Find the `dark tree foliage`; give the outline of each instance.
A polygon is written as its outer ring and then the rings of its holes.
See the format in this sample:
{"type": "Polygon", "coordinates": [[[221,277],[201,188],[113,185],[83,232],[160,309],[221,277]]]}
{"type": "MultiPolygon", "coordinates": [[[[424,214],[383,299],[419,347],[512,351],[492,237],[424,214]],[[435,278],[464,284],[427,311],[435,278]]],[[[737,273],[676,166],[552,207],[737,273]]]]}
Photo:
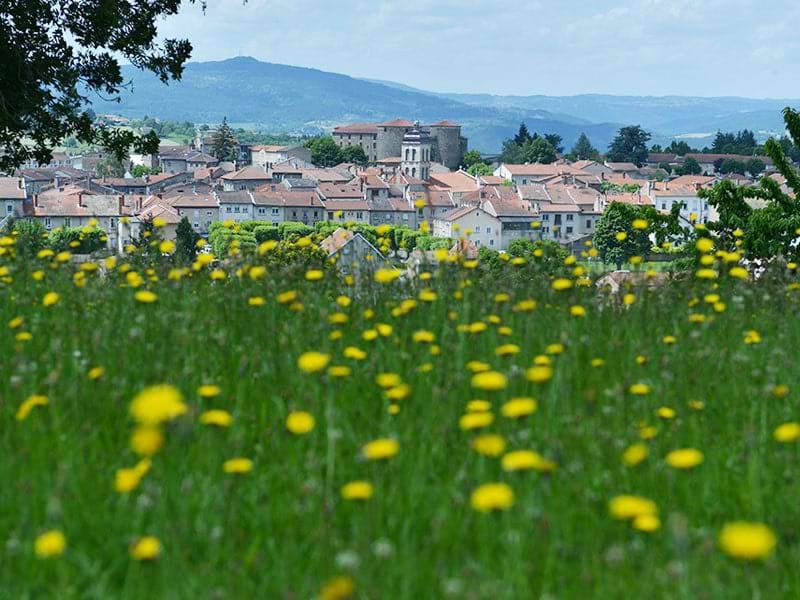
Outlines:
{"type": "Polygon", "coordinates": [[[197,243],[201,237],[193,228],[187,217],[183,216],[176,229],[176,257],[180,262],[188,264],[194,260],[197,250],[197,243]]]}
{"type": "Polygon", "coordinates": [[[527,127],[525,123],[521,123],[521,124],[517,134],[513,139],[513,142],[519,146],[522,146],[531,140],[532,138],[527,127]]]}
{"type": "Polygon", "coordinates": [[[683,165],[675,170],[678,175],[697,175],[702,174],[703,170],[701,166],[697,160],[693,157],[687,157],[684,161],[683,165]]]}
{"type": "Polygon", "coordinates": [[[544,135],[544,139],[552,145],[555,150],[559,154],[563,152],[563,138],[559,134],[552,133],[544,135]]]}
{"type": "Polygon", "coordinates": [[[599,159],[599,153],[592,145],[588,137],[585,133],[581,133],[581,134],[573,147],[571,151],[571,155],[574,160],[595,160],[599,159]]]}
{"type": "MultiPolygon", "coordinates": [[[[776,257],[800,259],[800,247],[797,242],[800,225],[800,176],[787,155],[784,142],[771,138],[765,144],[765,152],[772,160],[779,173],[785,180],[786,189],[772,177],[763,177],[757,186],[737,186],[731,181],[722,181],[713,188],[701,190],[697,193],[715,207],[719,215],[717,222],[707,224],[709,228],[717,237],[717,246],[723,249],[734,250],[740,241],[740,248],[748,259],[770,259],[776,257]],[[761,208],[753,207],[761,204],[761,208]]],[[[800,146],[800,113],[787,107],[782,114],[794,147],[800,146]]]]}
{"type": "MultiPolygon", "coordinates": [[[[124,59],[141,69],[153,72],[164,82],[181,77],[184,65],[190,56],[192,47],[188,40],[170,39],[159,41],[158,26],[164,17],[177,14],[183,0],[1,0],[0,5],[0,130],[0,170],[9,171],[31,159],[44,163],[51,162],[51,148],[69,136],[86,143],[97,143],[111,150],[120,161],[131,148],[138,152],[153,153],[158,149],[158,136],[153,132],[142,137],[129,130],[115,129],[95,124],[89,106],[94,94],[116,99],[124,85],[118,60],[124,59]]],[[[205,0],[187,0],[203,5],[205,0]]]]}
{"type": "Polygon", "coordinates": [[[213,135],[212,151],[212,155],[220,161],[235,162],[237,155],[237,147],[238,143],[232,129],[227,122],[227,118],[223,118],[223,122],[213,135]]]}
{"type": "Polygon", "coordinates": [[[736,133],[729,133],[717,132],[716,136],[711,148],[712,152],[722,154],[728,154],[751,155],[761,151],[762,149],[757,142],[754,133],[749,130],[745,129],[736,133]]]}
{"type": "Polygon", "coordinates": [[[638,126],[629,126],[621,128],[616,136],[609,146],[607,155],[607,159],[612,162],[630,162],[635,164],[640,167],[647,161],[648,155],[647,143],[651,138],[651,134],[646,131],[638,126]]]}

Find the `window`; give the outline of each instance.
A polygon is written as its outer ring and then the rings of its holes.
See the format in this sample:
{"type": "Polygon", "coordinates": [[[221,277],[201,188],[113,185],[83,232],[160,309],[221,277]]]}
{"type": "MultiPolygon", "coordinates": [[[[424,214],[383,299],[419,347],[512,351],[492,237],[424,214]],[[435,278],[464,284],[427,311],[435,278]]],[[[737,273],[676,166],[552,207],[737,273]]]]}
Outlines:
{"type": "Polygon", "coordinates": [[[542,221],[548,221],[550,220],[550,216],[549,214],[545,214],[543,215],[542,216],[542,221]]]}
{"type": "Polygon", "coordinates": [[[491,227],[486,227],[486,232],[487,234],[491,234],[491,227]]]}
{"type": "Polygon", "coordinates": [[[45,225],[48,230],[51,226],[51,218],[47,217],[46,219],[45,217],[45,225]]]}
{"type": "Polygon", "coordinates": [[[356,212],[356,218],[358,219],[362,219],[362,212],[356,212]]]}
{"type": "Polygon", "coordinates": [[[494,239],[491,239],[489,243],[491,245],[489,246],[494,246],[494,239]]]}
{"type": "Polygon", "coordinates": [[[273,221],[272,224],[272,225],[276,227],[278,226],[278,222],[273,221]]]}
{"type": "Polygon", "coordinates": [[[115,218],[111,217],[110,219],[109,217],[109,226],[110,228],[114,228],[115,226],[115,218]]]}
{"type": "Polygon", "coordinates": [[[573,227],[569,226],[567,226],[566,229],[566,233],[568,234],[572,234],[573,232],[573,227]]]}
{"type": "Polygon", "coordinates": [[[238,205],[234,207],[234,211],[235,213],[239,213],[240,212],[240,208],[238,205]]]}
{"type": "Polygon", "coordinates": [[[318,211],[316,210],[313,211],[313,216],[314,218],[318,218],[318,211]]]}
{"type": "Polygon", "coordinates": [[[71,225],[71,220],[69,217],[65,217],[64,220],[64,226],[66,227],[70,227],[71,225]]]}
{"type": "Polygon", "coordinates": [[[277,208],[273,208],[272,211],[272,215],[278,215],[279,213],[279,209],[277,208]]]}
{"type": "Polygon", "coordinates": [[[199,229],[199,223],[195,222],[193,225],[193,226],[195,229],[199,229]]]}
{"type": "Polygon", "coordinates": [[[231,213],[232,211],[232,207],[227,205],[226,210],[227,213],[231,213]]]}
{"type": "Polygon", "coordinates": [[[663,209],[661,210],[666,210],[667,206],[666,208],[666,202],[662,202],[661,208],[663,209]]]}
{"type": "Polygon", "coordinates": [[[298,211],[294,210],[292,212],[292,217],[295,218],[297,217],[297,212],[298,211]]]}
{"type": "Polygon", "coordinates": [[[522,184],[525,185],[527,185],[527,179],[523,178],[522,180],[522,184]]]}
{"type": "Polygon", "coordinates": [[[586,222],[586,229],[590,229],[592,227],[592,223],[591,219],[587,219],[586,222]]]}
{"type": "Polygon", "coordinates": [[[266,209],[261,207],[258,208],[258,213],[261,214],[266,214],[266,209]]]}
{"type": "Polygon", "coordinates": [[[574,215],[572,214],[567,214],[566,216],[566,220],[569,221],[573,221],[574,215]]]}
{"type": "Polygon", "coordinates": [[[13,213],[13,205],[9,204],[7,206],[7,214],[9,214],[9,215],[13,213]]]}

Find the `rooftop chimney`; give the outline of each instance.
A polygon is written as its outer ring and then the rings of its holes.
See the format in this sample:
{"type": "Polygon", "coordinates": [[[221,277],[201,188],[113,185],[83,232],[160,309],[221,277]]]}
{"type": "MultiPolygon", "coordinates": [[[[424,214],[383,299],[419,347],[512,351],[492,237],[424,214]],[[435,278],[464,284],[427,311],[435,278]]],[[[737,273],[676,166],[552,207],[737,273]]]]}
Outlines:
{"type": "Polygon", "coordinates": [[[79,192],[78,195],[78,206],[84,207],[83,196],[83,192],[79,192]]]}
{"type": "Polygon", "coordinates": [[[38,194],[34,194],[33,197],[33,203],[34,207],[38,207],[39,205],[39,198],[38,194]]]}

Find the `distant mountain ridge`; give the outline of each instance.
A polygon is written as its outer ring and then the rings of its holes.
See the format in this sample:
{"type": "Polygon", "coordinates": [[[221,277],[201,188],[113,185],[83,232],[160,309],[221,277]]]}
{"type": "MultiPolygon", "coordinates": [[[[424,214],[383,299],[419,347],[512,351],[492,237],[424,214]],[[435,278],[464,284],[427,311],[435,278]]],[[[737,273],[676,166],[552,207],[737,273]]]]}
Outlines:
{"type": "Polygon", "coordinates": [[[92,101],[95,111],[140,118],[146,115],[173,120],[216,123],[226,116],[231,123],[245,124],[263,131],[314,134],[351,122],[384,121],[400,117],[429,123],[445,119],[459,122],[472,147],[487,153],[499,152],[503,140],[513,135],[521,122],[525,121],[532,132],[561,134],[568,149],[583,131],[599,149],[604,150],[623,124],[640,124],[654,132],[654,142],[668,142],[672,136],[747,128],[773,133],[782,131],[781,108],[788,104],[800,106],[797,100],[756,100],[739,98],[627,97],[592,95],[565,97],[537,96],[496,96],[485,94],[445,94],[429,92],[387,81],[364,80],[313,69],[268,63],[245,56],[221,61],[188,63],[181,81],[166,86],[151,74],[141,72],[131,66],[123,66],[123,77],[132,82],[130,91],[123,92],[120,104],[96,98],[92,101]]]}

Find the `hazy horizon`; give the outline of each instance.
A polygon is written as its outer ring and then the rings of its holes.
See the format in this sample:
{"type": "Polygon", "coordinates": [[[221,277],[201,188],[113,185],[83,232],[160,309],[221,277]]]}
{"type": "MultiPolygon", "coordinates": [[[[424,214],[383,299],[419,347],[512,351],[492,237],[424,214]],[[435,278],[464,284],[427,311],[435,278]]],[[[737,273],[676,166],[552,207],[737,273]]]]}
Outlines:
{"type": "Polygon", "coordinates": [[[535,0],[499,6],[488,0],[409,0],[401,4],[384,0],[344,0],[334,5],[313,0],[298,0],[286,5],[267,0],[211,0],[204,15],[198,5],[185,5],[177,16],[166,19],[160,30],[165,37],[186,37],[194,44],[193,63],[220,60],[248,55],[259,60],[344,74],[357,78],[387,80],[434,92],[529,96],[534,95],[568,96],[577,95],[739,97],[758,99],[791,99],[800,97],[800,82],[795,76],[792,61],[800,46],[790,24],[800,18],[800,7],[783,0],[764,5],[756,0],[614,0],[598,7],[596,3],[580,0],[549,6],[535,0]]]}

